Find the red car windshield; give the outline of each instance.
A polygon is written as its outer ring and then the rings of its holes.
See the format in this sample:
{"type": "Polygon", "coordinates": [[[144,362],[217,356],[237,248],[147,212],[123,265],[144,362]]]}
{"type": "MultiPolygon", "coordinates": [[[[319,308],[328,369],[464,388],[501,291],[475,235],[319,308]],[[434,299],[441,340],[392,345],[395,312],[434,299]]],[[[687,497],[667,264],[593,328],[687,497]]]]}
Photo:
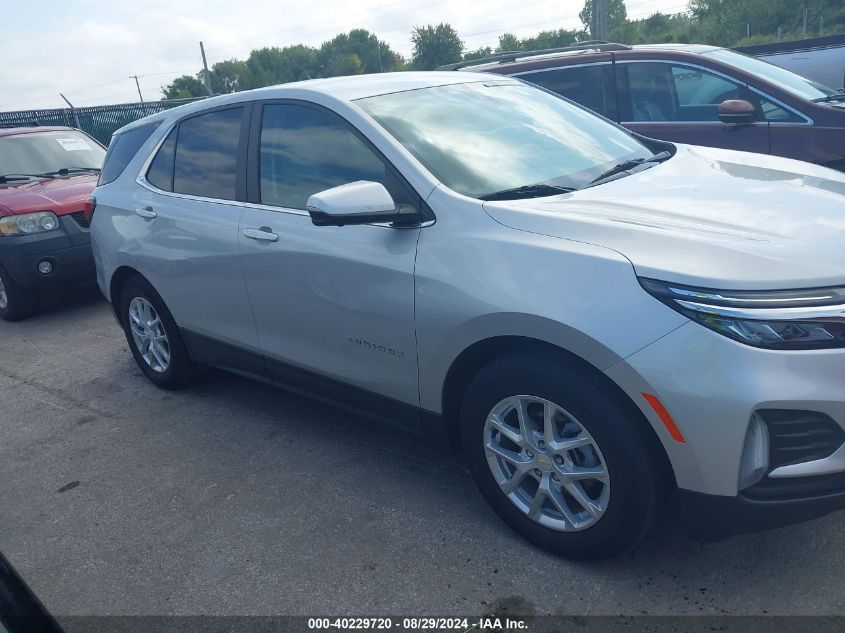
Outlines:
{"type": "Polygon", "coordinates": [[[36,177],[41,175],[54,174],[62,170],[92,170],[101,168],[106,151],[101,146],[85,135],[72,130],[27,133],[0,137],[0,179],[4,176],[36,177]]]}

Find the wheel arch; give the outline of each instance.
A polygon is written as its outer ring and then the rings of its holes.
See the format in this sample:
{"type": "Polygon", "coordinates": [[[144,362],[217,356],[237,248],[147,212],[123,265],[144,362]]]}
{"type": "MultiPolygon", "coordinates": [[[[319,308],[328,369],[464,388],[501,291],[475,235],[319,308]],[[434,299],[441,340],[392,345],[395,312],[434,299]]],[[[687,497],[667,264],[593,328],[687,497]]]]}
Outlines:
{"type": "Polygon", "coordinates": [[[112,275],[109,284],[109,298],[112,309],[119,322],[121,317],[118,313],[118,306],[123,288],[130,279],[137,276],[149,282],[141,273],[131,266],[124,265],[117,268],[112,275]]]}
{"type": "Polygon", "coordinates": [[[664,446],[652,425],[641,409],[619,385],[591,362],[563,347],[543,340],[525,336],[504,335],[486,338],[471,344],[454,359],[447,372],[442,389],[442,417],[449,446],[455,449],[460,448],[459,427],[460,407],[465,391],[473,377],[486,365],[494,360],[516,352],[528,352],[554,356],[566,363],[592,375],[598,381],[606,385],[608,389],[608,395],[629,411],[634,419],[639,421],[656,456],[660,459],[667,474],[674,486],[674,469],[664,446]]]}

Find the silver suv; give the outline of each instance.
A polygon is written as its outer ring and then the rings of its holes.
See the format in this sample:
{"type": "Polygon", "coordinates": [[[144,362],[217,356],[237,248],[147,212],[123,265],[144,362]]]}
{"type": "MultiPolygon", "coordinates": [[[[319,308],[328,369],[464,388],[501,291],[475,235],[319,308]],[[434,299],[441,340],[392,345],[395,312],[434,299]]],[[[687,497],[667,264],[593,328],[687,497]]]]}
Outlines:
{"type": "Polygon", "coordinates": [[[480,490],[504,521],[529,541],[558,554],[587,559],[610,557],[636,544],[672,500],[694,533],[705,538],[793,522],[845,507],[845,173],[782,158],[660,142],[637,136],[556,95],[508,77],[447,72],[390,74],[317,80],[222,96],[157,114],[125,127],[114,136],[105,165],[114,179],[97,187],[91,236],[101,290],[111,302],[137,363],[152,382],[167,389],[189,384],[197,364],[209,364],[332,401],[460,447],[480,490]]]}

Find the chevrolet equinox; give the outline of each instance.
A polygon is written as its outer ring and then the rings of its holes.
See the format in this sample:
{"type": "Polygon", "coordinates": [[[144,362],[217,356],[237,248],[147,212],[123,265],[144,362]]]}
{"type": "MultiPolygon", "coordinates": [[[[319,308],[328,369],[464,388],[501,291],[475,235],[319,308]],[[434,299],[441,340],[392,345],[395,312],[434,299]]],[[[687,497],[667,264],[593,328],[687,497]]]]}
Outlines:
{"type": "Polygon", "coordinates": [[[460,447],[481,493],[506,523],[526,539],[557,554],[584,559],[609,558],[635,545],[668,507],[677,507],[693,531],[707,538],[801,521],[845,505],[845,173],[785,158],[663,142],[641,137],[539,87],[486,73],[408,73],[315,80],[220,96],[150,116],[118,130],[110,145],[139,148],[115,167],[96,189],[91,241],[101,290],[110,301],[141,371],[155,384],[170,389],[189,383],[198,364],[212,365],[325,399],[460,447]]]}

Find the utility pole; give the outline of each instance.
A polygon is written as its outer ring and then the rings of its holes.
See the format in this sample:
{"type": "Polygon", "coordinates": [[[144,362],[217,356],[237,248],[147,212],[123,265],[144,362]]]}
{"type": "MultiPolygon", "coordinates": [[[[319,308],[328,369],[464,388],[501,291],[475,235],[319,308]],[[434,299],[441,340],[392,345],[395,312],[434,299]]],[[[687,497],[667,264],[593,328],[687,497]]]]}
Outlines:
{"type": "Polygon", "coordinates": [[[805,39],[806,38],[808,22],[808,10],[807,6],[805,6],[803,14],[803,26],[802,35],[805,39]]]}
{"type": "Polygon", "coordinates": [[[199,41],[204,71],[203,77],[205,86],[208,96],[210,96],[213,94],[210,80],[210,75],[207,64],[206,55],[204,49],[203,42],[199,41]]]}
{"type": "Polygon", "coordinates": [[[141,91],[139,83],[139,76],[135,75],[131,76],[130,77],[130,78],[134,78],[138,92],[140,101],[142,103],[144,103],[143,97],[141,91]]]}
{"type": "Polygon", "coordinates": [[[608,19],[608,0],[592,0],[591,13],[591,23],[590,27],[591,35],[591,39],[598,40],[607,40],[609,36],[608,19]]]}
{"type": "Polygon", "coordinates": [[[76,128],[81,129],[80,123],[76,109],[70,101],[61,93],[59,93],[61,98],[66,102],[71,109],[72,114],[74,118],[76,128]]]}

